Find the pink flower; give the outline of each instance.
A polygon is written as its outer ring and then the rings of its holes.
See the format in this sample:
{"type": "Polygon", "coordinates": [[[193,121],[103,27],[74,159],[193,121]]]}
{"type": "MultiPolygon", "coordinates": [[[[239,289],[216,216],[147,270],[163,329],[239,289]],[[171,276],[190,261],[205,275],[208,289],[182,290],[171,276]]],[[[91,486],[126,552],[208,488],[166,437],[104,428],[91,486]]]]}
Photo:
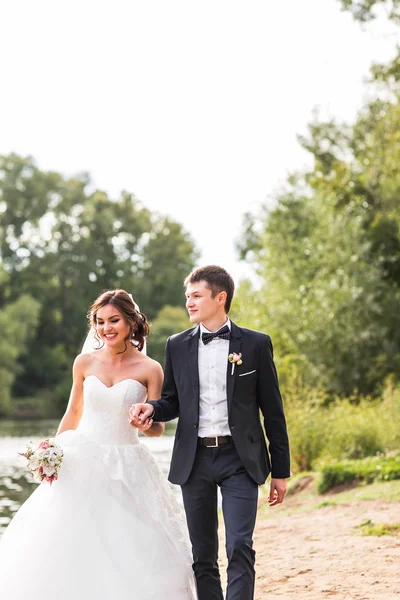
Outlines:
{"type": "Polygon", "coordinates": [[[49,448],[50,446],[49,442],[46,440],[42,442],[39,445],[40,448],[45,449],[49,448]]]}
{"type": "Polygon", "coordinates": [[[228,359],[232,366],[231,374],[233,375],[236,363],[239,367],[242,363],[242,355],[243,354],[234,352],[230,354],[229,353],[228,359]]]}

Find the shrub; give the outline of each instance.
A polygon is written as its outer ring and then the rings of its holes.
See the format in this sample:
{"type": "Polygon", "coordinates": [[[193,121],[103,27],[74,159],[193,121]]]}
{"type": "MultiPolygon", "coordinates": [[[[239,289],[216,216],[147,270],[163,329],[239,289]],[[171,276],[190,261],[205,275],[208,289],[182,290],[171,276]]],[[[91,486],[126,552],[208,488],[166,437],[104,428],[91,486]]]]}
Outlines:
{"type": "Polygon", "coordinates": [[[377,417],[381,411],[381,401],[372,403],[366,400],[362,400],[357,404],[352,404],[350,400],[339,400],[327,409],[328,414],[329,426],[326,432],[325,442],[321,456],[325,458],[346,459],[359,459],[385,451],[385,443],[383,435],[383,421],[377,417]]]}
{"type": "Polygon", "coordinates": [[[334,486],[346,483],[359,482],[371,483],[378,480],[386,481],[400,479],[400,451],[396,452],[391,452],[385,455],[379,455],[360,460],[345,461],[326,464],[321,466],[320,472],[317,483],[317,489],[319,493],[325,493],[334,486]]]}
{"type": "Polygon", "coordinates": [[[400,420],[400,389],[394,390],[388,385],[382,399],[376,400],[366,399],[337,399],[330,404],[322,391],[311,391],[299,385],[297,392],[290,388],[284,395],[291,451],[292,469],[294,473],[309,470],[318,470],[319,464],[337,461],[360,459],[400,448],[400,434],[398,424],[400,420]]]}

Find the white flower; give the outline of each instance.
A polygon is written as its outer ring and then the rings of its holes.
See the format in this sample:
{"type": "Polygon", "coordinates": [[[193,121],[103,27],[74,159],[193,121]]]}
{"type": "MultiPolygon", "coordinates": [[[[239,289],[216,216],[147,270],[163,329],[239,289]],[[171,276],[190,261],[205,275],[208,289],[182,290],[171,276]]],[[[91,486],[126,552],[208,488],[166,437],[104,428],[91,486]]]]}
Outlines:
{"type": "Polygon", "coordinates": [[[40,465],[39,461],[35,455],[33,455],[29,461],[28,463],[28,467],[30,470],[34,470],[38,469],[40,465]]]}
{"type": "Polygon", "coordinates": [[[43,473],[48,476],[51,476],[55,474],[55,470],[53,466],[52,465],[48,465],[44,467],[43,468],[43,473]]]}

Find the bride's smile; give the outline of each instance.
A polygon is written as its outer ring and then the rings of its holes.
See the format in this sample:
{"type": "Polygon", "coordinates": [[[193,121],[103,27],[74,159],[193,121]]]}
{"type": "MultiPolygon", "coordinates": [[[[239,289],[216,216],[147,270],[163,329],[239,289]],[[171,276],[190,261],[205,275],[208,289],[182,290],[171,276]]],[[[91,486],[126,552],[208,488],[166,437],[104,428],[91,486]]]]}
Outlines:
{"type": "Polygon", "coordinates": [[[104,344],[111,347],[122,345],[129,337],[131,330],[129,325],[115,306],[108,304],[98,310],[96,318],[96,327],[98,335],[104,344]]]}

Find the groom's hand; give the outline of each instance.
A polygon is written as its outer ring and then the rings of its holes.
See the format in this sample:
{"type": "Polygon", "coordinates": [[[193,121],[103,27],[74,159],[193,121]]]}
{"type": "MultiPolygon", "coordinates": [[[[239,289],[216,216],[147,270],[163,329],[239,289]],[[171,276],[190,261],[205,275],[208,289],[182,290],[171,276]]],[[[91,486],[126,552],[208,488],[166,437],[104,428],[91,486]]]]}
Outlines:
{"type": "Polygon", "coordinates": [[[141,403],[132,405],[129,411],[130,423],[142,431],[149,428],[150,417],[151,417],[154,411],[153,406],[146,403],[141,403]]]}
{"type": "Polygon", "coordinates": [[[285,479],[271,478],[270,486],[270,490],[268,498],[268,502],[270,506],[274,506],[283,502],[287,487],[287,480],[285,479]]]}

